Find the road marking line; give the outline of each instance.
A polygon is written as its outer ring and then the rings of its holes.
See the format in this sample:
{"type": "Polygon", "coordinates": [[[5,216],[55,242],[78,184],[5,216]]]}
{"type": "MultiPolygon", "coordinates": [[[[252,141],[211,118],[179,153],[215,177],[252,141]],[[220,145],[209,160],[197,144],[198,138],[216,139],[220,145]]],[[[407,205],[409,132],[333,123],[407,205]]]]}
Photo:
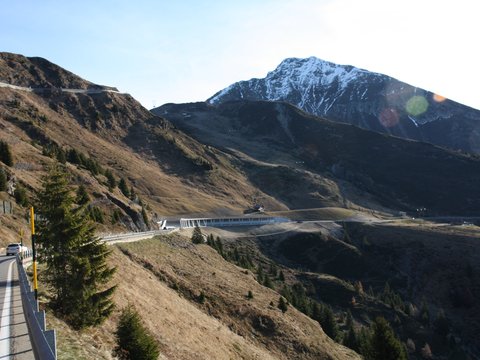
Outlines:
{"type": "Polygon", "coordinates": [[[6,360],[10,359],[10,355],[11,351],[10,346],[10,321],[11,311],[12,277],[12,268],[15,261],[11,261],[8,270],[5,289],[5,294],[3,303],[3,307],[1,317],[0,340],[0,358],[6,360]]]}

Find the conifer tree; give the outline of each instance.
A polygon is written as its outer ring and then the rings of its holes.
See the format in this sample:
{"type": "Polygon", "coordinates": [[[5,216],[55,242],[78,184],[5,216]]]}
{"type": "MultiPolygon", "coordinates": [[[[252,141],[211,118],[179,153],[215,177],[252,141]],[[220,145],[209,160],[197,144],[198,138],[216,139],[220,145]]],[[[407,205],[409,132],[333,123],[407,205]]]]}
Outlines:
{"type": "Polygon", "coordinates": [[[65,171],[60,165],[55,165],[43,179],[42,188],[38,194],[38,203],[37,212],[40,216],[37,226],[38,259],[45,264],[45,282],[52,292],[51,305],[55,312],[65,319],[73,327],[78,329],[99,324],[112,312],[114,306],[111,298],[116,286],[107,286],[115,271],[107,265],[107,258],[110,253],[105,243],[95,236],[93,223],[89,219],[85,207],[74,208],[74,197],[71,193],[65,171]]]}
{"type": "Polygon", "coordinates": [[[5,141],[0,141],[0,161],[1,161],[6,165],[10,167],[13,165],[13,157],[11,152],[8,143],[4,142],[5,141]]]}
{"type": "Polygon", "coordinates": [[[348,309],[346,323],[346,334],[343,340],[343,345],[344,345],[356,351],[359,351],[358,346],[357,335],[353,325],[353,318],[351,313],[348,309]]]}
{"type": "Polygon", "coordinates": [[[195,226],[194,230],[193,231],[191,239],[194,244],[200,244],[204,242],[203,234],[198,226],[195,226]]]}
{"type": "Polygon", "coordinates": [[[4,170],[1,167],[0,170],[0,191],[6,191],[7,189],[7,177],[4,170]]]}
{"type": "Polygon", "coordinates": [[[58,161],[63,164],[66,164],[67,160],[66,154],[64,150],[63,149],[58,147],[56,150],[56,157],[57,161],[58,161]]]}
{"type": "Polygon", "coordinates": [[[407,360],[406,352],[400,340],[395,335],[387,320],[381,317],[377,317],[372,325],[372,334],[370,339],[369,354],[365,354],[367,359],[376,360],[407,360]]]}
{"type": "Polygon", "coordinates": [[[121,178],[119,182],[118,186],[120,190],[127,198],[130,197],[130,192],[126,182],[124,178],[121,178]]]}
{"type": "Polygon", "coordinates": [[[132,306],[129,306],[122,311],[119,323],[115,332],[117,345],[113,354],[122,360],[156,360],[160,352],[158,345],[151,333],[145,328],[138,313],[132,306]]]}
{"type": "Polygon", "coordinates": [[[325,305],[322,310],[322,314],[320,323],[324,331],[330,338],[335,339],[338,335],[338,327],[334,317],[332,309],[327,305],[325,305]]]}
{"type": "Polygon", "coordinates": [[[284,313],[288,310],[288,306],[286,301],[285,300],[281,295],[278,302],[278,308],[284,313]]]}
{"type": "Polygon", "coordinates": [[[18,204],[24,207],[28,206],[29,200],[28,200],[25,188],[19,183],[17,183],[14,193],[14,196],[17,203],[18,204]]]}
{"type": "Polygon", "coordinates": [[[343,345],[344,345],[356,351],[358,351],[358,345],[357,336],[355,331],[353,327],[349,327],[351,328],[348,328],[345,336],[343,340],[343,345]]]}
{"type": "Polygon", "coordinates": [[[80,155],[76,149],[72,148],[67,151],[66,157],[67,161],[73,164],[81,165],[82,164],[80,155]]]}
{"type": "Polygon", "coordinates": [[[88,194],[86,190],[86,188],[83,184],[79,186],[76,193],[76,198],[75,202],[80,205],[84,205],[89,203],[90,201],[89,195],[88,194]]]}
{"type": "Polygon", "coordinates": [[[114,191],[113,190],[117,185],[116,179],[115,179],[111,170],[107,169],[105,172],[105,175],[107,179],[107,184],[108,186],[110,191],[114,191]]]}
{"type": "Polygon", "coordinates": [[[274,288],[273,284],[270,278],[267,274],[264,275],[263,284],[264,286],[272,289],[274,288]]]}

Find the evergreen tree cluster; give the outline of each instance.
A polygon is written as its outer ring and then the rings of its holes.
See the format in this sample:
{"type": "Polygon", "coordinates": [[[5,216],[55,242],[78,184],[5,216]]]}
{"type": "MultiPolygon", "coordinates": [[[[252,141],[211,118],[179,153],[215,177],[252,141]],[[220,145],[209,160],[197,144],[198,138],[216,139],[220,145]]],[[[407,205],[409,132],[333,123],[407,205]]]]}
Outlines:
{"type": "Polygon", "coordinates": [[[338,338],[339,334],[338,325],[331,307],[326,304],[319,303],[308,296],[305,289],[302,284],[296,283],[292,286],[284,285],[281,291],[281,295],[286,298],[288,302],[298,310],[320,323],[325,333],[334,340],[338,338]]]}
{"type": "Polygon", "coordinates": [[[84,206],[78,207],[74,205],[75,199],[70,189],[67,175],[64,168],[60,165],[55,165],[49,172],[42,182],[42,187],[37,197],[37,212],[40,216],[37,227],[38,260],[45,264],[45,281],[52,293],[51,307],[73,327],[77,329],[100,324],[113,311],[114,305],[111,298],[116,287],[108,285],[116,269],[107,266],[107,259],[110,252],[105,243],[95,236],[95,229],[84,206]]]}
{"type": "Polygon", "coordinates": [[[239,250],[236,246],[231,250],[226,250],[223,245],[221,238],[219,237],[214,238],[213,234],[207,235],[207,244],[213,248],[226,260],[235,264],[236,265],[246,269],[250,269],[250,270],[255,268],[252,258],[251,253],[247,249],[243,249],[239,250]]]}
{"type": "Polygon", "coordinates": [[[117,344],[117,345],[114,351],[115,356],[122,360],[157,360],[160,352],[159,347],[153,336],[145,327],[142,323],[140,316],[136,310],[131,305],[123,309],[115,335],[117,344]]]}
{"type": "Polygon", "coordinates": [[[53,142],[48,142],[47,144],[43,145],[42,150],[42,155],[50,157],[57,160],[59,162],[63,164],[67,163],[67,155],[64,149],[60,147],[57,143],[53,142]]]}
{"type": "Polygon", "coordinates": [[[0,161],[4,163],[6,165],[10,167],[13,166],[13,156],[9,146],[8,143],[4,142],[5,141],[0,140],[0,161]]]}
{"type": "Polygon", "coordinates": [[[111,224],[114,225],[118,223],[121,220],[122,216],[122,212],[117,208],[115,208],[111,216],[111,224]]]}
{"type": "Polygon", "coordinates": [[[377,317],[369,328],[363,327],[358,331],[354,329],[352,314],[347,312],[346,329],[343,339],[343,345],[348,347],[363,355],[366,360],[404,360],[408,359],[406,349],[401,341],[396,336],[388,321],[382,317],[377,317]]]}
{"type": "Polygon", "coordinates": [[[50,157],[54,159],[63,164],[68,162],[70,163],[86,169],[93,175],[103,174],[105,171],[99,163],[95,160],[81,152],[73,148],[65,150],[55,142],[50,141],[42,147],[42,154],[50,157]]]}
{"type": "Polygon", "coordinates": [[[95,160],[87,156],[83,153],[73,148],[66,151],[66,159],[69,163],[77,165],[86,169],[93,175],[103,174],[106,172],[101,165],[95,160]]]}
{"type": "Polygon", "coordinates": [[[396,336],[393,330],[390,326],[387,320],[382,317],[377,317],[371,327],[370,332],[370,336],[367,335],[366,341],[362,342],[362,346],[360,348],[360,352],[365,356],[366,360],[407,360],[406,350],[401,342],[396,336]]]}
{"type": "Polygon", "coordinates": [[[379,299],[381,300],[388,305],[390,305],[392,308],[400,310],[406,312],[406,306],[401,296],[393,290],[391,288],[388,282],[385,285],[383,292],[379,295],[379,299]]]}
{"type": "Polygon", "coordinates": [[[102,224],[106,223],[105,222],[104,214],[101,209],[95,206],[93,206],[88,208],[89,211],[88,214],[91,220],[98,223],[102,224]]]}

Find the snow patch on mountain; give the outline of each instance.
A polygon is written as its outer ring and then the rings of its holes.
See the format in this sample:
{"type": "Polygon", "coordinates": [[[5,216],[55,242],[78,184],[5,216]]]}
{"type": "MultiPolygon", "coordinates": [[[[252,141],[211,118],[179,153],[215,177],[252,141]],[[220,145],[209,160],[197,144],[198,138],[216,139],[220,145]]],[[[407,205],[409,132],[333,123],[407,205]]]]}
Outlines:
{"type": "MultiPolygon", "coordinates": [[[[323,90],[326,90],[333,85],[336,87],[338,92],[343,93],[351,83],[360,77],[371,75],[374,73],[351,66],[338,65],[314,57],[310,57],[305,59],[294,58],[290,58],[283,60],[276,69],[268,73],[264,79],[259,79],[255,78],[248,81],[243,81],[233,84],[222,90],[206,101],[212,104],[217,104],[222,102],[223,98],[234,92],[242,99],[248,99],[244,94],[254,91],[260,92],[264,100],[276,101],[281,100],[286,100],[294,93],[298,100],[297,105],[303,108],[306,104],[312,107],[318,107],[319,103],[328,102],[328,99],[316,96],[323,90]]],[[[362,89],[362,96],[366,95],[368,89],[362,89]]]]}

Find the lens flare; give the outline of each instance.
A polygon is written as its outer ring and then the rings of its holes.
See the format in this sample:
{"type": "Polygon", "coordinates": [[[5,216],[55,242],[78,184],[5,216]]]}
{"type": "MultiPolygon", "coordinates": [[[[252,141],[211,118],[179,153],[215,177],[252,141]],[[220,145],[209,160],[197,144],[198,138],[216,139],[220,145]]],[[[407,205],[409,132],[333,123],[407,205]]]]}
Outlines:
{"type": "Polygon", "coordinates": [[[428,108],[429,105],[427,100],[422,96],[416,95],[409,99],[406,104],[406,110],[408,114],[414,116],[418,116],[426,112],[428,108]]]}
{"type": "Polygon", "coordinates": [[[445,101],[446,99],[447,98],[438,94],[433,94],[432,99],[433,97],[433,100],[440,103],[441,102],[445,101]]]}
{"type": "Polygon", "coordinates": [[[379,116],[379,120],[382,125],[387,128],[393,127],[397,125],[399,121],[399,117],[397,112],[395,109],[391,108],[387,108],[382,110],[379,116]]]}

